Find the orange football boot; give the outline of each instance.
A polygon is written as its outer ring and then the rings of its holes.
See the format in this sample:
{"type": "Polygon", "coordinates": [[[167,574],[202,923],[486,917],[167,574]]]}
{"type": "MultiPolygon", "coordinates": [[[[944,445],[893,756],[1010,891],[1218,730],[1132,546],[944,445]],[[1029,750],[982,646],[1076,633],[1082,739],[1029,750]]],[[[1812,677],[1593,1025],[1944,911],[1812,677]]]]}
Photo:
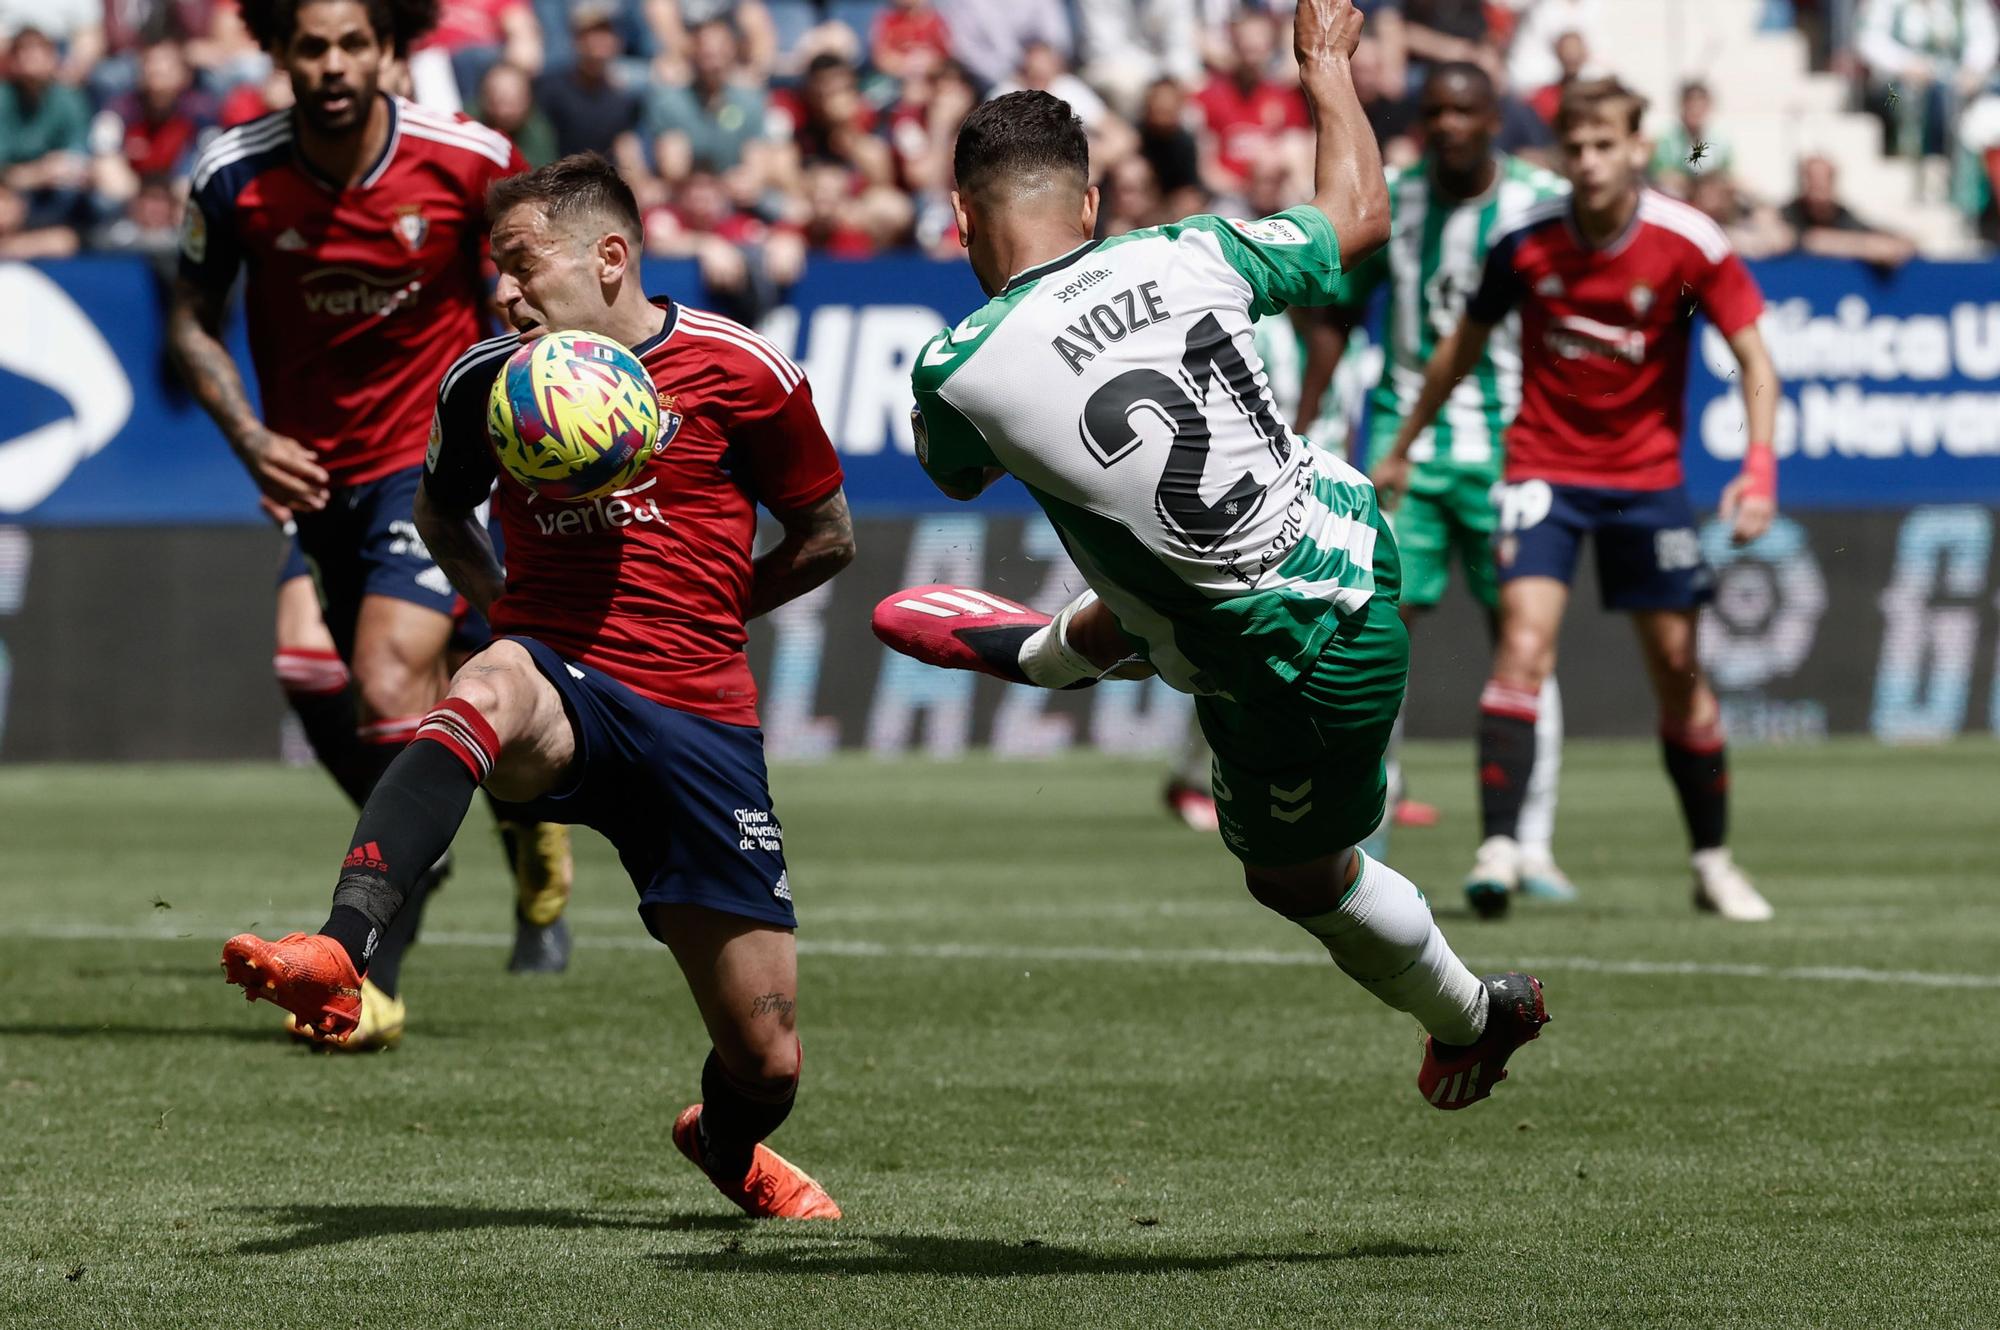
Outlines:
{"type": "Polygon", "coordinates": [[[301,1026],[323,1038],[339,1040],[353,1032],[360,1021],[362,980],[340,944],[322,934],[291,933],[272,943],[247,933],[232,938],[223,946],[222,963],[227,981],[244,987],[247,1000],[264,999],[290,1012],[301,1026]]]}
{"type": "Polygon", "coordinates": [[[709,1172],[701,1157],[699,1127],[702,1105],[698,1102],[683,1110],[672,1127],[672,1138],[681,1152],[699,1167],[720,1192],[753,1217],[804,1220],[838,1220],[842,1215],[838,1205],[817,1181],[761,1143],[755,1147],[749,1171],[740,1181],[729,1183],[709,1172]]]}

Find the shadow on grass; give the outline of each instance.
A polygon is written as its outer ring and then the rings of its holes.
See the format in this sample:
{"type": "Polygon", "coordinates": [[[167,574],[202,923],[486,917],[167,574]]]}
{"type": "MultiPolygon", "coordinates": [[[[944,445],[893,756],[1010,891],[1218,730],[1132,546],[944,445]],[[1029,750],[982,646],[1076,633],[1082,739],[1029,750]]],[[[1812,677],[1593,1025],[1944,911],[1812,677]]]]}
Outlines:
{"type": "Polygon", "coordinates": [[[776,1275],[938,1275],[972,1279],[1060,1275],[1118,1275],[1217,1271],[1243,1267],[1277,1267],[1362,1259],[1443,1257],[1451,1254],[1449,1247],[1388,1241],[1312,1250],[1264,1251],[1104,1251],[1046,1243],[1031,1239],[1013,1241],[937,1235],[867,1234],[845,1237],[832,1230],[783,1228],[767,1246],[765,1235],[773,1231],[759,1227],[752,1243],[727,1238],[718,1251],[656,1254],[651,1258],[667,1269],[682,1272],[776,1275]]]}
{"type": "Polygon", "coordinates": [[[1390,1240],[1283,1251],[1099,1251],[1027,1239],[1009,1240],[955,1236],[859,1232],[826,1225],[794,1225],[705,1212],[650,1215],[616,1211],[540,1207],[497,1208],[442,1205],[287,1205],[236,1208],[233,1212],[291,1229],[282,1235],[245,1240],[234,1249],[237,1255],[281,1255],[369,1238],[506,1229],[714,1233],[721,1238],[712,1251],[654,1253],[649,1259],[668,1271],[709,1274],[880,1275],[929,1274],[977,1279],[1032,1275],[1104,1275],[1209,1271],[1373,1259],[1437,1258],[1452,1255],[1452,1248],[1390,1240]]]}
{"type": "Polygon", "coordinates": [[[291,1228],[282,1235],[243,1241],[234,1249],[238,1255],[277,1255],[375,1237],[503,1229],[544,1230],[627,1230],[667,1232],[748,1230],[755,1222],[744,1216],[701,1214],[641,1215],[621,1212],[529,1207],[501,1208],[441,1205],[355,1205],[238,1206],[233,1212],[291,1228]]]}

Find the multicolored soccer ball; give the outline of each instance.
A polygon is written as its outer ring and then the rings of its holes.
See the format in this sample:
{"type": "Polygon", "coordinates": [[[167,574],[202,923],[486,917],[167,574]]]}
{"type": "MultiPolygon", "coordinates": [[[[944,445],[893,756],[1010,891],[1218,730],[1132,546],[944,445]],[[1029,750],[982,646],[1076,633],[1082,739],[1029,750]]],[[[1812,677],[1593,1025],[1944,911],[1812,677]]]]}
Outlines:
{"type": "Polygon", "coordinates": [[[589,332],[565,331],[546,335],[514,352],[495,381],[488,400],[488,435],[501,464],[511,476],[541,496],[561,502],[586,502],[628,487],[661,445],[661,409],[651,376],[627,348],[610,338],[589,332]]]}

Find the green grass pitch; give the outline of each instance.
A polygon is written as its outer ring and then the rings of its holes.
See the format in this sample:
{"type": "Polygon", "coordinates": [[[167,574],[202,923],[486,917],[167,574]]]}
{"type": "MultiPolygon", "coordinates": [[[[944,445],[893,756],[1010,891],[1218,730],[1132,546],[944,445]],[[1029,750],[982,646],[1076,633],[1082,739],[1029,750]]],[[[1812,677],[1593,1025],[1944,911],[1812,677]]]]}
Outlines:
{"type": "Polygon", "coordinates": [[[483,808],[460,840],[460,865],[405,973],[412,1029],[398,1052],[340,1059],[295,1048],[219,977],[218,942],[241,927],[277,933],[320,920],[351,817],[318,773],[267,768],[13,768],[0,782],[0,1326],[515,1327],[2000,1325],[2000,747],[1973,742],[1914,751],[1850,744],[1737,756],[1737,850],[1780,911],[1773,925],[1732,927],[1692,913],[1670,793],[1649,745],[1576,743],[1569,752],[1559,848],[1586,901],[1481,925],[1458,907],[1474,826],[1465,749],[1423,746],[1411,760],[1417,790],[1444,806],[1442,828],[1402,834],[1392,860],[1430,891],[1448,933],[1475,969],[1530,963],[1546,980],[1554,1021],[1492,1101],[1457,1115],[1433,1112],[1415,1094],[1416,1028],[1342,979],[1309,939],[1251,904],[1219,843],[1179,831],[1159,811],[1156,766],[1090,758],[1044,763],[837,763],[776,773],[801,917],[806,1085],[775,1145],[826,1182],[850,1215],[835,1226],[756,1225],[737,1217],[671,1149],[667,1125],[694,1092],[705,1040],[669,957],[645,938],[609,849],[581,835],[575,964],[556,979],[503,973],[509,901],[483,808]]]}

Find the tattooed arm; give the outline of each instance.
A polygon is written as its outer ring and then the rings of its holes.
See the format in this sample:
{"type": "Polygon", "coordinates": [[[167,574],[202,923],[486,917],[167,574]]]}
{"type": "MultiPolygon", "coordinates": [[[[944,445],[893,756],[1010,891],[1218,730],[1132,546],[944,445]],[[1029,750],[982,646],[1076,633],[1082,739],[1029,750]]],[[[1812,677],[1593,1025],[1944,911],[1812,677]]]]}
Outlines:
{"type": "Polygon", "coordinates": [[[316,511],[326,506],[328,477],[306,446],[266,428],[249,405],[241,376],[220,335],[225,294],[182,278],[176,281],[167,322],[167,342],[193,395],[215,421],[263,494],[273,502],[294,511],[316,511]]]}
{"type": "Polygon", "coordinates": [[[853,561],[856,549],[849,506],[842,490],[836,489],[829,497],[810,507],[799,511],[774,513],[784,527],[784,539],[755,561],[748,616],[754,618],[767,613],[825,583],[853,561]]]}
{"type": "Polygon", "coordinates": [[[424,486],[419,488],[414,503],[414,523],[433,560],[446,574],[455,589],[485,615],[504,588],[504,572],[494,550],[490,536],[476,509],[453,512],[442,509],[424,486]]]}

